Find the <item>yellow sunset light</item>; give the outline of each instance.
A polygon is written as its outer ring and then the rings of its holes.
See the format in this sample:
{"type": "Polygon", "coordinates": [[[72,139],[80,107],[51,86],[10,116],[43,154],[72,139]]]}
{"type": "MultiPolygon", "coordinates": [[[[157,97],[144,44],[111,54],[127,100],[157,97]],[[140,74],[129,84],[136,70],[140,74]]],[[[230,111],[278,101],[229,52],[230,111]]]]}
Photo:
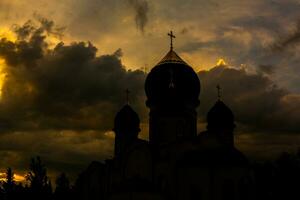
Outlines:
{"type": "Polygon", "coordinates": [[[221,58],[219,60],[218,58],[217,66],[225,66],[226,64],[225,60],[221,58]]]}
{"type": "Polygon", "coordinates": [[[15,42],[17,39],[16,34],[9,29],[10,28],[5,27],[1,27],[0,30],[0,39],[5,38],[10,41],[15,42]]]}
{"type": "Polygon", "coordinates": [[[50,49],[54,48],[57,44],[61,42],[62,41],[58,38],[53,36],[47,36],[45,40],[47,44],[48,44],[50,49]]]}
{"type": "Polygon", "coordinates": [[[6,64],[5,66],[5,60],[1,58],[0,59],[0,100],[2,96],[2,92],[4,91],[2,91],[4,84],[6,76],[5,69],[6,64]]]}
{"type": "MultiPolygon", "coordinates": [[[[13,31],[6,27],[0,27],[0,39],[5,38],[9,41],[14,42],[17,40],[17,36],[16,35],[13,31]]],[[[0,58],[0,100],[2,96],[2,91],[6,76],[5,70],[6,64],[4,59],[2,58],[0,58]]]]}
{"type": "Polygon", "coordinates": [[[14,178],[16,182],[21,182],[25,181],[25,177],[21,175],[17,174],[14,174],[14,178]]]}
{"type": "MultiPolygon", "coordinates": [[[[19,174],[14,174],[14,180],[17,182],[21,182],[25,181],[25,177],[19,174]]],[[[6,173],[0,173],[0,181],[6,181],[6,173]]]]}

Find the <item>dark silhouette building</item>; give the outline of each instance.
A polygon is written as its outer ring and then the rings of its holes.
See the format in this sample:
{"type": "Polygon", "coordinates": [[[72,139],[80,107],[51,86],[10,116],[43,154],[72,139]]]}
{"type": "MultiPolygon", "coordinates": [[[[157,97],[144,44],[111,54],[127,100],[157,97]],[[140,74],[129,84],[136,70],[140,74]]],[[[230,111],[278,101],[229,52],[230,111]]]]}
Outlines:
{"type": "MultiPolygon", "coordinates": [[[[172,40],[174,36],[171,31],[171,49],[167,54],[149,73],[145,83],[145,90],[147,97],[146,105],[150,109],[149,118],[149,141],[139,139],[138,135],[140,131],[138,114],[127,104],[117,113],[114,124],[115,140],[114,157],[106,162],[96,169],[93,178],[93,190],[98,187],[100,192],[97,196],[102,199],[119,200],[124,199],[190,200],[194,199],[203,200],[243,200],[250,199],[253,193],[251,185],[251,172],[247,158],[241,152],[235,148],[233,134],[235,126],[233,112],[219,99],[207,114],[207,130],[198,135],[197,128],[197,113],[196,109],[199,105],[200,81],[193,69],[177,55],[173,48],[172,40]]],[[[93,192],[86,188],[87,195],[93,192]]]]}

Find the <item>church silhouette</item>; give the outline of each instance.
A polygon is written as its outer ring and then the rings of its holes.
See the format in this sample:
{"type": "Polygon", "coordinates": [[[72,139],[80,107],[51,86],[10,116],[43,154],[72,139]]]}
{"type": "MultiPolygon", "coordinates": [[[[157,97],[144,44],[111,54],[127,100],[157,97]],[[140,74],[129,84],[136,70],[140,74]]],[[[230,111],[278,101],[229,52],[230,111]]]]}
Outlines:
{"type": "Polygon", "coordinates": [[[181,59],[173,49],[173,41],[174,35],[170,31],[171,45],[170,50],[162,60],[151,70],[145,81],[146,105],[150,110],[149,117],[149,141],[138,138],[140,130],[140,123],[139,116],[128,103],[116,114],[113,131],[115,135],[114,157],[105,161],[105,163],[93,162],[81,176],[82,188],[82,199],[129,200],[129,199],[150,200],[240,200],[253,199],[253,181],[252,174],[248,160],[234,145],[234,131],[235,125],[233,113],[219,97],[214,105],[207,114],[207,130],[198,134],[197,129],[197,113],[196,109],[199,105],[200,81],[196,73],[186,62],[181,59]]]}

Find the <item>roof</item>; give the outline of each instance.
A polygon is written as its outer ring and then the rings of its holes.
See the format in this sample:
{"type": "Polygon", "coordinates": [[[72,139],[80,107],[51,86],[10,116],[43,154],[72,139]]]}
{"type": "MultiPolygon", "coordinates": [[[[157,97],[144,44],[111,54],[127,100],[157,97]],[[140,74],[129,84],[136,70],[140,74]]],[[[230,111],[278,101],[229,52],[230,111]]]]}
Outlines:
{"type": "Polygon", "coordinates": [[[187,63],[180,58],[176,52],[171,49],[166,55],[157,65],[159,65],[167,63],[178,63],[187,65],[187,63]]]}

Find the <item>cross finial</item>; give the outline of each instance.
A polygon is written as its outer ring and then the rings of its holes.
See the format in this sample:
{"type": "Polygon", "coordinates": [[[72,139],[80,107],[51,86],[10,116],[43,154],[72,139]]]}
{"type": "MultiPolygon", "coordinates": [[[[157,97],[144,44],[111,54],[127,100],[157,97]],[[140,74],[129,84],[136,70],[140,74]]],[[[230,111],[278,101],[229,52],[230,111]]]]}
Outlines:
{"type": "Polygon", "coordinates": [[[218,100],[222,99],[221,98],[221,86],[219,84],[215,87],[217,88],[218,96],[218,100]]]}
{"type": "Polygon", "coordinates": [[[128,106],[129,102],[129,96],[130,92],[129,89],[126,89],[126,103],[128,106]]]}
{"type": "Polygon", "coordinates": [[[171,41],[170,46],[171,50],[173,50],[173,38],[176,38],[174,34],[173,35],[173,31],[170,31],[170,33],[168,33],[168,35],[170,38],[170,43],[171,41]]]}

